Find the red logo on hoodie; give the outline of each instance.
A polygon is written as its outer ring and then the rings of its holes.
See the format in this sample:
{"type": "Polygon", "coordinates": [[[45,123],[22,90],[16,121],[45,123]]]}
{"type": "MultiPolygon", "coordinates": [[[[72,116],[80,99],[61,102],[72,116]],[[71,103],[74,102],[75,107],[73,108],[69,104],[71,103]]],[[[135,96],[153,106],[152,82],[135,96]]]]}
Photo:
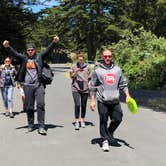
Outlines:
{"type": "Polygon", "coordinates": [[[107,84],[112,85],[115,83],[115,75],[110,73],[108,75],[107,73],[104,77],[104,80],[107,84]]]}

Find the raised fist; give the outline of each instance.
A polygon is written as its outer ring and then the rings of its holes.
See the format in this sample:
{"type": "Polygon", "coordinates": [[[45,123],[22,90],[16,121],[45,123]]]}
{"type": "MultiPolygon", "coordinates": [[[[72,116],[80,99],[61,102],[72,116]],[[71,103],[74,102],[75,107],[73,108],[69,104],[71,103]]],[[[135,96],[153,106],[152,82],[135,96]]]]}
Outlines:
{"type": "Polygon", "coordinates": [[[53,41],[56,43],[60,42],[59,41],[59,37],[58,36],[54,36],[53,41]]]}
{"type": "Polygon", "coordinates": [[[3,43],[3,46],[6,48],[10,47],[9,46],[9,41],[5,40],[3,43]]]}

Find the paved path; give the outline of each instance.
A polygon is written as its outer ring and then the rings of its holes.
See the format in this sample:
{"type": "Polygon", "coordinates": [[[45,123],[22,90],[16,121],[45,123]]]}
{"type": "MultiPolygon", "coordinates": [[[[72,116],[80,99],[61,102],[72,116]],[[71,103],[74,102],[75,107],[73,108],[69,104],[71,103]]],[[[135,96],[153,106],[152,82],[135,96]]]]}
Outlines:
{"type": "Polygon", "coordinates": [[[74,119],[73,110],[73,103],[70,88],[70,81],[65,76],[65,69],[58,69],[56,66],[55,71],[55,79],[52,85],[47,88],[46,101],[46,122],[48,130],[47,136],[42,136],[37,133],[37,130],[31,133],[27,133],[26,118],[25,113],[20,113],[21,107],[21,98],[16,88],[15,91],[15,103],[16,101],[15,110],[16,114],[14,119],[6,118],[3,114],[3,108],[1,98],[0,101],[0,164],[4,166],[84,166],[131,166],[165,166],[166,164],[165,154],[166,150],[166,114],[152,111],[152,110],[139,107],[139,113],[136,115],[131,115],[127,110],[126,105],[122,103],[122,105],[124,112],[124,119],[121,125],[115,134],[120,146],[118,147],[110,147],[110,152],[104,154],[99,145],[100,141],[98,128],[99,124],[97,111],[91,112],[88,105],[87,114],[87,124],[86,128],[76,132],[72,123],[74,119]]]}

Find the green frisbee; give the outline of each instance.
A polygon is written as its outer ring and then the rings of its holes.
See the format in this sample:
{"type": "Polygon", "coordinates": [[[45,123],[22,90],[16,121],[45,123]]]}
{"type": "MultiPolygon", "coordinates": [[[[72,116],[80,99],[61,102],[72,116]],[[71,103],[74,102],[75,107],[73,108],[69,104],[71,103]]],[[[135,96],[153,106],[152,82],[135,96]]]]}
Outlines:
{"type": "Polygon", "coordinates": [[[129,110],[132,114],[136,114],[138,111],[138,107],[136,102],[135,99],[134,99],[130,97],[127,102],[127,105],[129,110]]]}

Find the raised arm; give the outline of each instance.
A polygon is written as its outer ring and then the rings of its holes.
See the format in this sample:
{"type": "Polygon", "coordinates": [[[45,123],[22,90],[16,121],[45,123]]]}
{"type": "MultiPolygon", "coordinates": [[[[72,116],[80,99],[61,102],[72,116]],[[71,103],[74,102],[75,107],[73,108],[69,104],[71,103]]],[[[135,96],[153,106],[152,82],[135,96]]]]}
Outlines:
{"type": "Polygon", "coordinates": [[[11,56],[21,59],[24,59],[25,57],[25,55],[21,54],[20,54],[11,47],[9,41],[5,40],[3,43],[3,45],[11,56]]]}
{"type": "Polygon", "coordinates": [[[41,53],[41,56],[42,58],[46,56],[51,52],[49,51],[52,51],[56,44],[57,43],[59,42],[59,37],[58,36],[54,36],[53,39],[53,40],[49,46],[47,47],[45,51],[41,53]]]}

